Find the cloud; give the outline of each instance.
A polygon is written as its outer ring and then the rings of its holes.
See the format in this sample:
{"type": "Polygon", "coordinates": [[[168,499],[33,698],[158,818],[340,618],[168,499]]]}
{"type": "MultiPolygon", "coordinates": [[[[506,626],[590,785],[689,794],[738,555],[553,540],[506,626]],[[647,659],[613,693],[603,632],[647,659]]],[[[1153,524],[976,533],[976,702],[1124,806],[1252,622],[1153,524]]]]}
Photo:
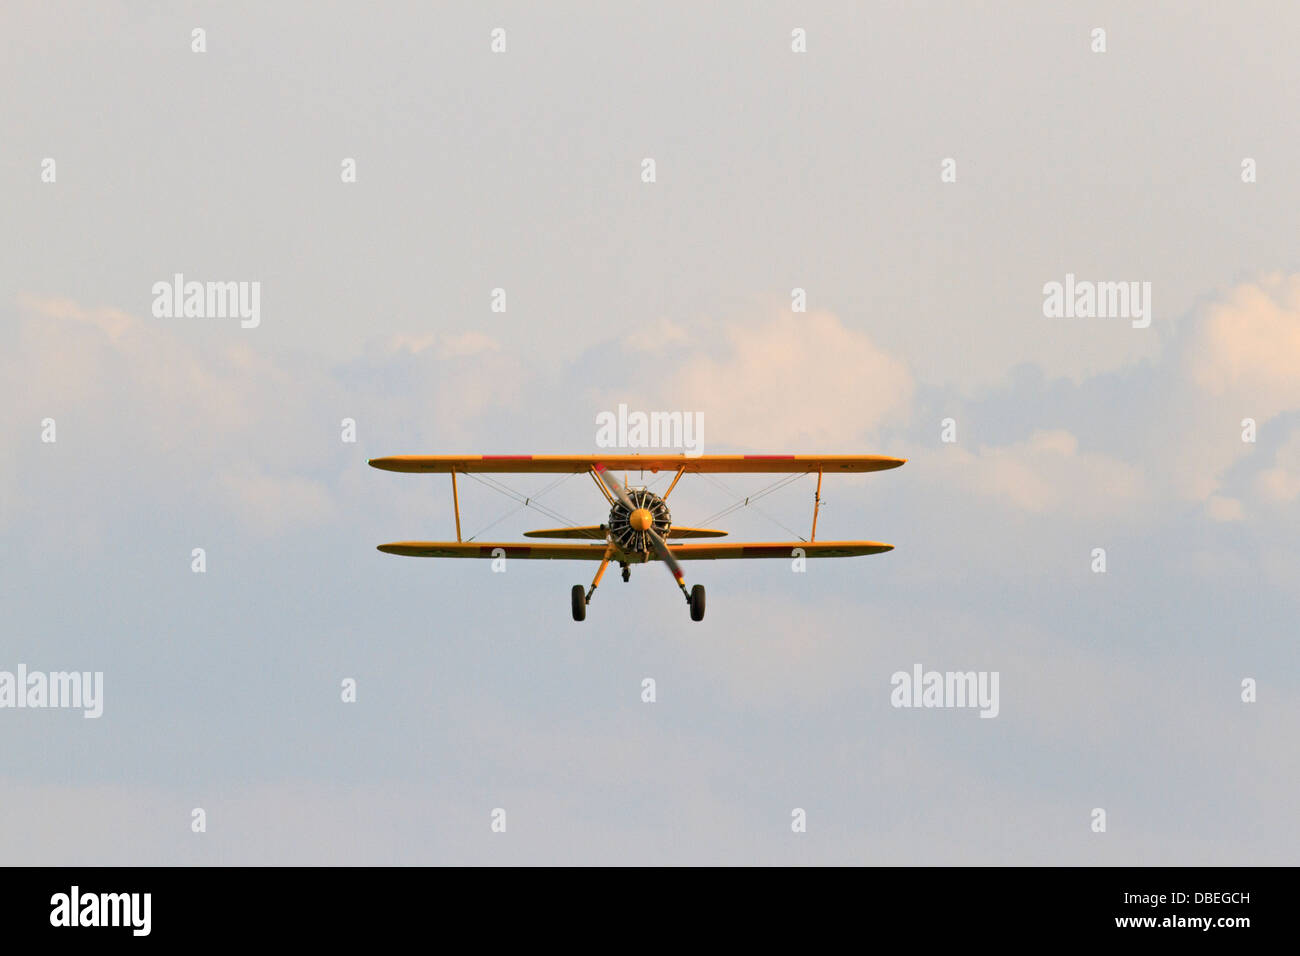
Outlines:
{"type": "Polygon", "coordinates": [[[1000,446],[985,446],[972,453],[955,448],[942,467],[943,479],[949,485],[964,485],[986,497],[996,499],[1016,509],[1035,514],[1068,512],[1073,514],[1098,515],[1133,506],[1143,497],[1143,475],[1140,469],[1119,459],[1098,453],[1080,453],[1077,438],[1067,430],[1036,430],[1027,440],[1000,446]]]}
{"type": "Polygon", "coordinates": [[[688,347],[691,340],[690,335],[685,327],[666,318],[661,318],[653,322],[638,327],[633,331],[623,337],[621,344],[624,349],[633,352],[661,353],[671,350],[675,352],[680,349],[688,347]]]}
{"type": "Polygon", "coordinates": [[[83,434],[147,435],[164,447],[195,424],[222,433],[247,429],[259,410],[246,400],[252,392],[241,384],[254,381],[265,396],[273,395],[289,381],[275,365],[240,339],[208,349],[189,342],[166,324],[142,319],[116,309],[82,306],[64,299],[27,296],[20,299],[18,341],[3,367],[26,415],[62,412],[80,418],[83,434]]]}
{"type": "Polygon", "coordinates": [[[112,522],[130,522],[143,509],[157,514],[212,509],[218,520],[234,520],[248,533],[269,534],[324,524],[338,517],[336,477],[363,456],[340,457],[340,419],[351,416],[371,431],[415,421],[421,435],[439,427],[483,433],[482,416],[511,404],[522,378],[518,361],[501,353],[499,344],[483,332],[392,338],[381,354],[370,358],[354,381],[310,357],[261,351],[259,334],[236,329],[231,335],[211,335],[181,323],[142,318],[115,308],[87,306],[63,298],[24,296],[16,302],[13,345],[0,354],[0,374],[9,397],[0,407],[8,445],[0,456],[0,526],[9,527],[44,510],[48,537],[103,541],[100,532],[112,522]],[[130,491],[103,508],[84,487],[87,476],[110,474],[130,491]],[[41,444],[41,421],[48,416],[57,422],[57,444],[41,444]],[[69,456],[83,468],[67,468],[69,456]]]}
{"type": "Polygon", "coordinates": [[[431,333],[420,335],[398,333],[387,340],[386,344],[388,353],[407,353],[411,355],[432,354],[441,359],[460,358],[501,350],[499,342],[487,334],[472,330],[452,335],[438,335],[431,333]]]}
{"type": "MultiPolygon", "coordinates": [[[[430,597],[453,596],[474,568],[378,563],[371,548],[388,507],[404,527],[421,522],[431,495],[448,495],[446,484],[374,478],[338,440],[339,417],[351,416],[388,451],[450,434],[440,422],[450,417],[474,442],[513,440],[566,395],[536,390],[538,377],[512,350],[435,335],[384,346],[343,368],[324,368],[258,352],[256,335],[189,341],[174,327],[64,302],[29,308],[15,352],[0,358],[16,396],[34,388],[48,348],[73,360],[33,409],[56,395],[64,402],[58,450],[119,470],[123,497],[105,508],[95,472],[48,459],[49,502],[84,504],[84,511],[38,520],[95,521],[131,500],[230,523],[243,538],[326,525],[348,543],[318,535],[323,566],[343,563],[406,635],[370,657],[370,687],[403,674],[496,674],[453,708],[461,728],[420,742],[462,753],[457,781],[483,774],[492,793],[465,796],[458,781],[430,814],[453,836],[399,839],[373,821],[411,818],[415,805],[430,807],[429,788],[403,781],[324,788],[271,778],[220,796],[158,791],[61,793],[47,785],[6,790],[19,807],[147,806],[149,812],[122,811],[130,842],[110,833],[97,843],[65,842],[55,851],[13,828],[0,836],[15,858],[105,861],[368,861],[491,860],[503,850],[486,835],[485,807],[508,805],[516,859],[554,859],[566,843],[532,834],[582,834],[572,858],[668,859],[656,821],[672,819],[697,859],[764,857],[751,835],[770,818],[784,835],[790,805],[810,806],[820,827],[854,829],[863,851],[906,862],[938,818],[961,846],[921,854],[946,863],[1000,854],[1085,859],[1070,829],[1095,798],[1142,809],[1164,800],[1154,755],[1199,768],[1177,734],[1190,723],[1217,748],[1242,753],[1237,777],[1206,773],[1194,781],[1207,795],[1185,813],[1194,817],[1226,794],[1273,814],[1296,761],[1276,758],[1276,736],[1242,748],[1235,728],[1212,730],[1227,708],[1186,713],[1180,703],[1217,681],[1217,660],[1188,675],[1179,665],[1145,697],[1150,662],[1180,662],[1185,650],[1174,627],[1142,636],[1141,654],[1071,645],[1070,619],[968,595],[1010,574],[1060,588],[1035,561],[1059,545],[1061,520],[1155,511],[1178,443],[1193,453],[1214,399],[1170,362],[1158,382],[1187,408],[1186,431],[1166,430],[1162,408],[1144,408],[1135,420],[1155,422],[1129,460],[1104,444],[1113,424],[1133,411],[1122,403],[1090,405],[1082,427],[1047,427],[999,444],[918,449],[909,468],[919,482],[895,482],[900,552],[791,573],[777,561],[691,569],[717,583],[711,621],[688,643],[664,641],[648,617],[627,641],[584,647],[533,639],[566,622],[535,619],[503,669],[484,667],[475,647],[418,663],[430,597]],[[1003,674],[1003,711],[996,722],[946,714],[902,714],[888,707],[889,674],[915,661],[938,667],[997,669],[1003,674]],[[971,544],[970,522],[1003,522],[990,503],[1023,513],[1012,533],[1025,550],[995,562],[963,556],[959,575],[939,555],[971,544]],[[572,688],[493,721],[493,706],[517,691],[516,685],[490,682],[515,672],[530,686],[572,688]],[[1061,753],[1070,767],[1044,785],[1017,778],[1026,751],[1061,753]],[[1034,830],[1017,845],[972,823],[1009,806],[1034,830]],[[847,820],[865,798],[889,824],[862,837],[847,820]],[[189,808],[202,803],[220,825],[198,843],[187,830],[189,808]],[[634,690],[647,672],[659,678],[663,704],[639,705],[634,690]],[[611,673],[627,677],[628,703],[601,709],[611,673]],[[538,646],[570,648],[553,678],[538,646]],[[956,808],[949,798],[955,766],[971,799],[956,808]],[[346,841],[313,849],[310,834],[329,831],[346,841]],[[932,541],[917,540],[928,515],[941,530],[932,541]],[[914,822],[918,795],[925,801],[925,824],[914,822]],[[728,804],[743,809],[721,830],[728,804]],[[151,821],[176,820],[175,835],[151,821]],[[1132,743],[1135,719],[1146,735],[1132,743]]],[[[880,450],[876,437],[914,413],[915,387],[905,364],[832,315],[815,314],[682,330],[685,340],[631,378],[674,408],[698,401],[714,437],[749,448],[880,450]]],[[[1300,476],[1300,437],[1290,439],[1254,487],[1286,501],[1300,476]]],[[[478,633],[485,625],[470,603],[449,600],[445,633],[478,633]]],[[[1212,519],[1239,520],[1250,503],[1235,489],[1206,499],[1212,519]]],[[[1279,594],[1295,574],[1290,550],[1279,550],[1265,583],[1279,594]]],[[[383,723],[432,697],[422,683],[416,694],[390,693],[383,723]]],[[[1231,830],[1206,836],[1206,852],[1245,857],[1231,830]]],[[[682,618],[661,580],[645,607],[682,618]]],[[[348,633],[324,659],[353,666],[355,635],[348,633]]],[[[1176,575],[1151,583],[1160,602],[1187,589],[1176,575]]],[[[285,756],[270,774],[292,777],[303,764],[282,738],[285,756]]],[[[1254,527],[1237,536],[1248,553],[1265,551],[1254,527]]],[[[534,606],[512,571],[507,599],[534,606]]],[[[1034,407],[1036,420],[1055,422],[1056,408],[1034,407]]],[[[34,444],[39,416],[20,414],[34,444]]],[[[1206,567],[1219,572],[1236,558],[1228,552],[1206,567]]],[[[268,549],[246,548],[251,568],[268,549]]],[[[1232,429],[1212,440],[1242,444],[1232,429]]],[[[1273,727],[1295,715],[1289,700],[1273,727]]],[[[138,512],[122,524],[139,535],[138,512]]],[[[534,580],[557,572],[533,565],[534,580]]]]}
{"type": "Polygon", "coordinates": [[[1245,515],[1243,504],[1239,499],[1215,495],[1206,500],[1206,510],[1212,520],[1219,522],[1238,521],[1244,519],[1245,515]]]}
{"type": "Polygon", "coordinates": [[[105,307],[88,309],[67,298],[21,295],[18,299],[19,305],[26,311],[44,316],[49,319],[62,319],[85,324],[100,329],[114,342],[120,340],[123,334],[139,324],[137,320],[123,311],[105,307]]]}
{"type": "Polygon", "coordinates": [[[245,463],[225,470],[215,477],[216,498],[223,502],[228,512],[238,516],[247,532],[260,535],[274,535],[293,528],[318,526],[331,519],[337,513],[330,489],[321,482],[293,475],[277,476],[245,463]]]}
{"type": "Polygon", "coordinates": [[[1300,408],[1300,275],[1273,274],[1253,283],[1239,285],[1223,300],[1210,305],[1198,325],[1185,355],[1186,372],[1191,382],[1217,398],[1237,402],[1248,416],[1263,422],[1284,411],[1300,408]]]}
{"type": "Polygon", "coordinates": [[[485,352],[500,351],[500,344],[492,337],[476,331],[471,330],[455,335],[442,337],[439,358],[460,358],[479,354],[485,352]]]}
{"type": "Polygon", "coordinates": [[[834,315],[824,311],[801,314],[786,313],[752,323],[733,322],[697,333],[679,349],[680,364],[667,370],[667,386],[658,391],[656,408],[700,410],[705,416],[707,440],[721,446],[768,451],[857,451],[872,444],[883,425],[896,424],[908,415],[915,385],[905,362],[883,350],[866,334],[847,327],[834,315]]]}
{"type": "Polygon", "coordinates": [[[1273,471],[1268,478],[1245,481],[1226,496],[1225,484],[1231,471],[1241,464],[1246,469],[1258,446],[1242,440],[1243,420],[1252,418],[1260,428],[1281,415],[1300,410],[1300,275],[1272,274],[1238,286],[1196,311],[1180,330],[1181,337],[1167,365],[1140,374],[1149,381],[1150,400],[1142,412],[1146,436],[1144,450],[1154,494],[1174,500],[1204,502],[1213,521],[1237,520],[1249,514],[1251,502],[1262,494],[1275,499],[1288,491],[1284,471],[1273,471]]]}
{"type": "Polygon", "coordinates": [[[1261,471],[1256,480],[1256,487],[1260,495],[1267,500],[1278,503],[1294,502],[1300,495],[1300,429],[1293,432],[1277,451],[1273,467],[1261,471]]]}

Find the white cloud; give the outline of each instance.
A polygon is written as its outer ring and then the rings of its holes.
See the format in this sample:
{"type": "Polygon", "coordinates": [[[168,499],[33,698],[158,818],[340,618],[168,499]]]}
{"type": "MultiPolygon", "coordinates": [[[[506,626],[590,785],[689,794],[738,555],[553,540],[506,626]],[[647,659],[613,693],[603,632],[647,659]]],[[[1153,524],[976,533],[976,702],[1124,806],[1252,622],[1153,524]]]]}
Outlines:
{"type": "Polygon", "coordinates": [[[656,321],[639,326],[624,336],[621,343],[625,349],[635,352],[661,353],[667,350],[679,350],[690,347],[692,339],[685,327],[666,318],[661,317],[656,321]]]}
{"type": "Polygon", "coordinates": [[[346,389],[318,363],[260,351],[257,334],[236,330],[231,336],[188,336],[188,327],[56,298],[26,296],[19,299],[12,346],[0,354],[0,375],[9,398],[0,407],[7,442],[0,471],[0,524],[9,528],[22,515],[33,515],[49,501],[90,502],[83,485],[91,473],[77,469],[23,470],[7,466],[37,452],[92,463],[135,492],[115,498],[112,507],[58,508],[44,518],[46,532],[97,542],[99,526],[142,506],[158,511],[211,503],[222,517],[240,521],[251,533],[270,534],[327,523],[337,515],[331,481],[320,473],[337,467],[341,418],[356,417],[364,433],[417,421],[421,432],[430,427],[482,432],[478,415],[511,404],[519,392],[520,366],[490,336],[473,330],[446,336],[394,337],[373,371],[374,382],[387,379],[397,353],[416,357],[416,375],[403,368],[397,389],[346,389]],[[40,443],[40,421],[47,416],[57,420],[58,444],[47,447],[40,443]]]}
{"type": "MultiPolygon", "coordinates": [[[[1243,420],[1252,418],[1260,429],[1280,415],[1300,409],[1300,275],[1271,275],[1237,286],[1195,314],[1186,327],[1179,359],[1171,362],[1166,375],[1152,375],[1160,387],[1143,413],[1149,419],[1147,448],[1152,474],[1171,498],[1205,502],[1223,495],[1225,477],[1233,467],[1255,453],[1256,445],[1242,441],[1243,420]]],[[[1269,495],[1286,494],[1284,475],[1277,473],[1242,490],[1269,495]]],[[[1232,520],[1238,511],[1224,499],[1209,506],[1214,520],[1232,520]]],[[[1249,499],[1240,502],[1243,515],[1249,505],[1249,499]]]]}
{"type": "Polygon", "coordinates": [[[1273,467],[1261,471],[1256,480],[1256,487],[1261,496],[1271,501],[1284,503],[1295,501],[1300,495],[1300,431],[1294,431],[1278,450],[1273,467]]]}
{"type": "Polygon", "coordinates": [[[388,338],[385,343],[387,353],[392,354],[404,352],[411,355],[434,354],[440,359],[461,358],[500,350],[500,343],[493,337],[476,330],[468,330],[460,333],[445,335],[430,333],[418,335],[399,333],[388,338]]]}
{"type": "Polygon", "coordinates": [[[1102,514],[1134,506],[1143,496],[1143,476],[1141,470],[1116,458],[1097,453],[1080,453],[1076,437],[1066,430],[1039,430],[1024,441],[1002,446],[983,446],[973,453],[954,448],[937,467],[947,484],[968,487],[987,497],[997,499],[1017,509],[1036,514],[1063,512],[1078,514],[1102,514]]]}
{"type": "Polygon", "coordinates": [[[1300,275],[1272,275],[1235,287],[1225,299],[1210,306],[1199,323],[1186,355],[1186,372],[1192,382],[1215,397],[1239,403],[1244,414],[1263,422],[1284,411],[1300,408],[1300,275]]]}
{"type": "Polygon", "coordinates": [[[493,337],[480,332],[471,330],[459,334],[442,337],[439,352],[439,358],[460,358],[479,354],[485,352],[500,351],[500,345],[493,337]]]}
{"type": "Polygon", "coordinates": [[[696,335],[677,366],[665,369],[667,384],[659,395],[657,407],[701,411],[705,415],[707,441],[720,445],[775,452],[858,451],[872,444],[876,432],[885,424],[896,424],[909,414],[914,388],[913,378],[903,361],[881,349],[868,335],[845,326],[837,317],[824,311],[801,314],[788,313],[750,324],[730,322],[708,336],[696,335]]]}
{"type": "Polygon", "coordinates": [[[1208,498],[1206,504],[1207,512],[1212,520],[1219,522],[1238,521],[1244,519],[1245,515],[1243,504],[1239,499],[1215,495],[1208,498]]]}
{"type": "Polygon", "coordinates": [[[293,475],[272,475],[257,467],[241,463],[223,471],[214,477],[216,496],[243,524],[246,531],[260,535],[274,535],[293,528],[317,526],[331,519],[336,512],[330,488],[320,482],[293,475]]]}

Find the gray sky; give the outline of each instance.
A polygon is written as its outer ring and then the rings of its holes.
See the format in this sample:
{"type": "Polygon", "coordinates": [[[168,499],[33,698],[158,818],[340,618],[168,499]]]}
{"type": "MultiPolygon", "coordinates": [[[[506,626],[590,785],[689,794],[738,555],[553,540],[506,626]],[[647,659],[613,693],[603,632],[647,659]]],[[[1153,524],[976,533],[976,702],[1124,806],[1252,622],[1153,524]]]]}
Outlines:
{"type": "MultiPolygon", "coordinates": [[[[14,863],[1296,863],[1300,661],[1293,638],[1300,570],[1300,294],[1296,10],[1289,4],[1009,4],[997,12],[962,4],[347,5],[9,4],[0,17],[0,597],[0,670],[103,670],[105,714],[0,709],[0,859],[14,863]],[[704,413],[706,452],[881,452],[911,459],[900,471],[827,481],[819,537],[892,541],[893,553],[844,561],[692,563],[686,577],[709,587],[708,619],[693,625],[663,568],[607,576],[581,626],[569,620],[567,589],[593,573],[589,564],[419,561],[375,552],[381,541],[453,538],[448,481],[370,470],[366,458],[398,453],[594,453],[596,413],[620,404],[704,413]],[[1000,715],[891,707],[890,675],[914,666],[1000,673],[1000,715]],[[153,317],[153,283],[186,278],[261,282],[261,320],[153,317]],[[1043,317],[1044,283],[1080,280],[1151,282],[1153,320],[1043,317]],[[207,833],[190,832],[191,808],[207,810],[207,833]],[[190,572],[192,548],[207,549],[207,573],[190,572]],[[507,833],[489,831],[494,807],[508,811],[507,833]],[[792,808],[807,810],[808,832],[791,833],[792,808]],[[791,312],[792,288],[806,289],[809,312],[791,312]],[[340,441],[341,419],[357,420],[357,443],[340,441]],[[346,677],[358,681],[358,703],[339,701],[346,677]],[[506,29],[507,52],[490,52],[492,28],[506,29]]],[[[581,475],[542,499],[576,522],[603,521],[603,501],[581,475]]],[[[762,501],[767,514],[806,535],[813,485],[806,479],[762,501]]],[[[674,521],[692,525],[730,500],[699,478],[674,491],[674,521]]],[[[510,512],[510,500],[462,482],[467,535],[510,512]]],[[[780,525],[748,508],[725,522],[736,539],[786,539],[780,525]]],[[[505,541],[555,522],[535,512],[510,515],[488,533],[505,541]]],[[[505,479],[528,494],[549,477],[505,479]]]]}

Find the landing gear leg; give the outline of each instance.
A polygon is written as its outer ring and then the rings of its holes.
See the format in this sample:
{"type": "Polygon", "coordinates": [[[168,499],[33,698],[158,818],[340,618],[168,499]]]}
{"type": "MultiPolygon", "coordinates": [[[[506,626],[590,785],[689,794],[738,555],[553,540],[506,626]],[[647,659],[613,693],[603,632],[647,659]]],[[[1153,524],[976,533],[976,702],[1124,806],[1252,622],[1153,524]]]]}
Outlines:
{"type": "Polygon", "coordinates": [[[575,585],[572,590],[572,613],[575,621],[581,621],[585,619],[586,606],[591,602],[594,592],[610,562],[611,554],[607,551],[596,573],[589,590],[584,595],[581,585],[575,585]]]}
{"type": "MultiPolygon", "coordinates": [[[[693,599],[693,591],[688,591],[684,578],[679,574],[676,579],[679,587],[688,605],[693,607],[692,603],[693,599]]],[[[694,590],[702,590],[701,585],[695,585],[694,590]]],[[[694,615],[693,609],[691,614],[694,615]]]]}

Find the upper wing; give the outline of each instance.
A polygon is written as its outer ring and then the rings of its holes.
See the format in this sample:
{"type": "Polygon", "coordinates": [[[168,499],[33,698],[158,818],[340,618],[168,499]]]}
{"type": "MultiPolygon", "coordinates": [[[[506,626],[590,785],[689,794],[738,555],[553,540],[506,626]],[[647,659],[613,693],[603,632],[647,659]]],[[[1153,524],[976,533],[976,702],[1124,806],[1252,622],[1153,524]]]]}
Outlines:
{"type": "Polygon", "coordinates": [[[687,473],[752,473],[869,472],[895,468],[905,463],[906,459],[877,455],[704,455],[692,457],[681,454],[651,455],[612,454],[608,455],[409,455],[369,459],[370,466],[390,471],[414,473],[482,472],[503,473],[575,473],[588,471],[598,463],[616,471],[674,471],[684,467],[687,473]]]}
{"type": "Polygon", "coordinates": [[[894,545],[869,541],[830,541],[826,542],[787,542],[692,544],[670,545],[671,552],[679,560],[783,558],[789,559],[796,557],[796,550],[802,551],[804,557],[843,557],[875,554],[892,550],[894,545]]]}
{"type": "Polygon", "coordinates": [[[457,558],[475,558],[492,559],[503,556],[515,559],[603,560],[607,546],[603,544],[547,544],[428,542],[406,541],[378,545],[378,550],[388,553],[407,556],[457,558]]]}

